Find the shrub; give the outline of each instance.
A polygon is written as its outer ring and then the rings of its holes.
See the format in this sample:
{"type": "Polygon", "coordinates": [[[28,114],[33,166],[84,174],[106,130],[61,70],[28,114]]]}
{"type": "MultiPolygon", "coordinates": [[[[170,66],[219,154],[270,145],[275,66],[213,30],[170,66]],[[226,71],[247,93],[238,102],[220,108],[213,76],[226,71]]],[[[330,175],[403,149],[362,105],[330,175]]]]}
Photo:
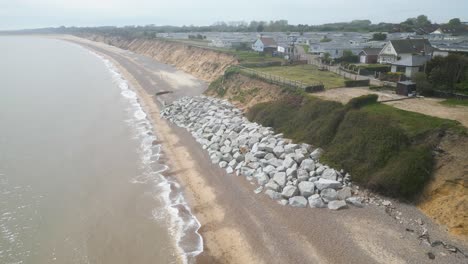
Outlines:
{"type": "Polygon", "coordinates": [[[431,153],[432,148],[428,145],[422,145],[404,149],[388,161],[386,166],[377,173],[368,181],[368,187],[390,196],[394,196],[399,195],[404,198],[409,199],[413,199],[420,193],[424,186],[430,179],[434,164],[434,159],[431,153]]]}
{"type": "Polygon", "coordinates": [[[377,103],[378,97],[378,95],[374,94],[367,94],[369,95],[365,95],[358,97],[354,98],[349,101],[347,105],[348,107],[357,109],[362,107],[368,105],[372,104],[377,103]]]}
{"type": "Polygon", "coordinates": [[[370,80],[346,80],[345,82],[345,86],[348,87],[352,87],[369,86],[370,84],[370,80]]]}

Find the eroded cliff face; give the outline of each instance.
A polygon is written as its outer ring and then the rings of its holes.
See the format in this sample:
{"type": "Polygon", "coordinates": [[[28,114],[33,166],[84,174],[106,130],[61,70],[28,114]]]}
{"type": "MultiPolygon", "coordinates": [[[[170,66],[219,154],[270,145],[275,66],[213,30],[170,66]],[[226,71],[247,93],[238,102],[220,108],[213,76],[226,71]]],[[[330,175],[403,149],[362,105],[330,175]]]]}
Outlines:
{"type": "Polygon", "coordinates": [[[442,139],[438,148],[439,150],[436,156],[436,167],[434,172],[433,179],[426,187],[421,198],[422,201],[417,205],[423,212],[444,226],[453,234],[464,240],[468,241],[468,224],[467,220],[468,198],[468,162],[466,158],[468,151],[468,141],[466,136],[448,134],[442,139]]]}
{"type": "Polygon", "coordinates": [[[211,82],[224,73],[225,70],[231,65],[238,64],[237,59],[230,55],[212,50],[206,49],[172,41],[158,40],[152,40],[140,38],[130,39],[119,37],[108,37],[100,35],[88,35],[78,36],[88,39],[105,43],[123,49],[151,57],[157,61],[175,66],[176,68],[191,74],[200,79],[211,82]]]}

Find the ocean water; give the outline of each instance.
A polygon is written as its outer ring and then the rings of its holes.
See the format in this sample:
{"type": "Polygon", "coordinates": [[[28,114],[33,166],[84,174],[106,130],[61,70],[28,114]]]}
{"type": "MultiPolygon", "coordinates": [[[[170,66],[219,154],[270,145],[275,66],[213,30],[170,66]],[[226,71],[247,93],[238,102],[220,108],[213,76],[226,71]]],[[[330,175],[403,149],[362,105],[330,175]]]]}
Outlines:
{"type": "Polygon", "coordinates": [[[194,263],[194,258],[203,249],[203,241],[198,232],[200,225],[186,204],[179,183],[164,174],[168,167],[159,160],[162,154],[153,127],[132,89],[110,61],[79,46],[59,40],[31,37],[0,37],[0,263],[194,263]]]}

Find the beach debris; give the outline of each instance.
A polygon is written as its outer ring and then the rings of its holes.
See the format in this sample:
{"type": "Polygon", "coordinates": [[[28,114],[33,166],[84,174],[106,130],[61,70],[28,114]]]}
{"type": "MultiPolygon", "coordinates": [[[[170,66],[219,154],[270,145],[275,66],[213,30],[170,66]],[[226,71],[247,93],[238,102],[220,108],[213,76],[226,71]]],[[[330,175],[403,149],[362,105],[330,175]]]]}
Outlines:
{"type": "Polygon", "coordinates": [[[258,185],[254,192],[259,193],[263,192],[272,199],[283,205],[289,205],[295,207],[328,208],[335,210],[346,208],[348,203],[358,207],[363,207],[363,199],[352,195],[358,193],[358,189],[353,187],[351,183],[351,175],[343,170],[337,170],[319,161],[320,157],[324,151],[319,148],[314,148],[308,144],[294,144],[290,139],[286,139],[282,133],[276,134],[272,128],[248,121],[243,115],[241,110],[231,105],[228,101],[204,96],[184,97],[173,102],[165,107],[161,112],[161,116],[180,127],[187,129],[203,149],[207,151],[212,162],[225,170],[228,174],[235,173],[239,176],[243,176],[253,184],[258,185]]]}
{"type": "Polygon", "coordinates": [[[431,260],[435,259],[435,255],[431,252],[428,252],[427,254],[430,260],[431,258],[431,260]]]}

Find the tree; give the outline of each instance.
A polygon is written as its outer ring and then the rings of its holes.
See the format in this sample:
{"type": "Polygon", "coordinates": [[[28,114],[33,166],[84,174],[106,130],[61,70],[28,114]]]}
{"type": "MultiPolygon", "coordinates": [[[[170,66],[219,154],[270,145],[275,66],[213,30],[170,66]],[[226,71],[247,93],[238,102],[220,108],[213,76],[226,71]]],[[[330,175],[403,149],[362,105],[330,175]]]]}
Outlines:
{"type": "Polygon", "coordinates": [[[327,62],[331,61],[331,54],[329,52],[325,52],[323,55],[323,59],[326,63],[327,62]]]}
{"type": "Polygon", "coordinates": [[[428,79],[434,88],[441,90],[453,91],[459,88],[461,84],[468,80],[468,56],[453,54],[448,55],[450,56],[444,57],[437,56],[427,63],[426,68],[426,72],[428,76],[427,80],[428,79]]]}
{"type": "Polygon", "coordinates": [[[374,33],[373,36],[372,40],[381,41],[386,40],[387,38],[387,34],[383,33],[374,33]]]}
{"type": "Polygon", "coordinates": [[[413,80],[416,84],[416,90],[419,94],[424,95],[432,95],[433,93],[433,88],[431,84],[427,79],[427,77],[425,73],[423,72],[418,72],[413,76],[413,80]]]}
{"type": "Polygon", "coordinates": [[[458,18],[454,18],[450,20],[449,19],[448,25],[452,26],[453,27],[457,27],[461,25],[461,20],[458,18]]]}
{"type": "Polygon", "coordinates": [[[262,23],[258,24],[258,25],[256,29],[257,32],[263,32],[264,31],[264,27],[263,23],[262,23]]]}
{"type": "Polygon", "coordinates": [[[431,22],[429,21],[427,16],[425,15],[420,15],[416,18],[416,22],[417,26],[421,27],[430,26],[431,24],[431,22]]]}
{"type": "Polygon", "coordinates": [[[343,50],[343,57],[342,55],[341,61],[346,62],[352,63],[360,61],[359,60],[359,58],[356,54],[355,56],[351,50],[343,50]]]}

